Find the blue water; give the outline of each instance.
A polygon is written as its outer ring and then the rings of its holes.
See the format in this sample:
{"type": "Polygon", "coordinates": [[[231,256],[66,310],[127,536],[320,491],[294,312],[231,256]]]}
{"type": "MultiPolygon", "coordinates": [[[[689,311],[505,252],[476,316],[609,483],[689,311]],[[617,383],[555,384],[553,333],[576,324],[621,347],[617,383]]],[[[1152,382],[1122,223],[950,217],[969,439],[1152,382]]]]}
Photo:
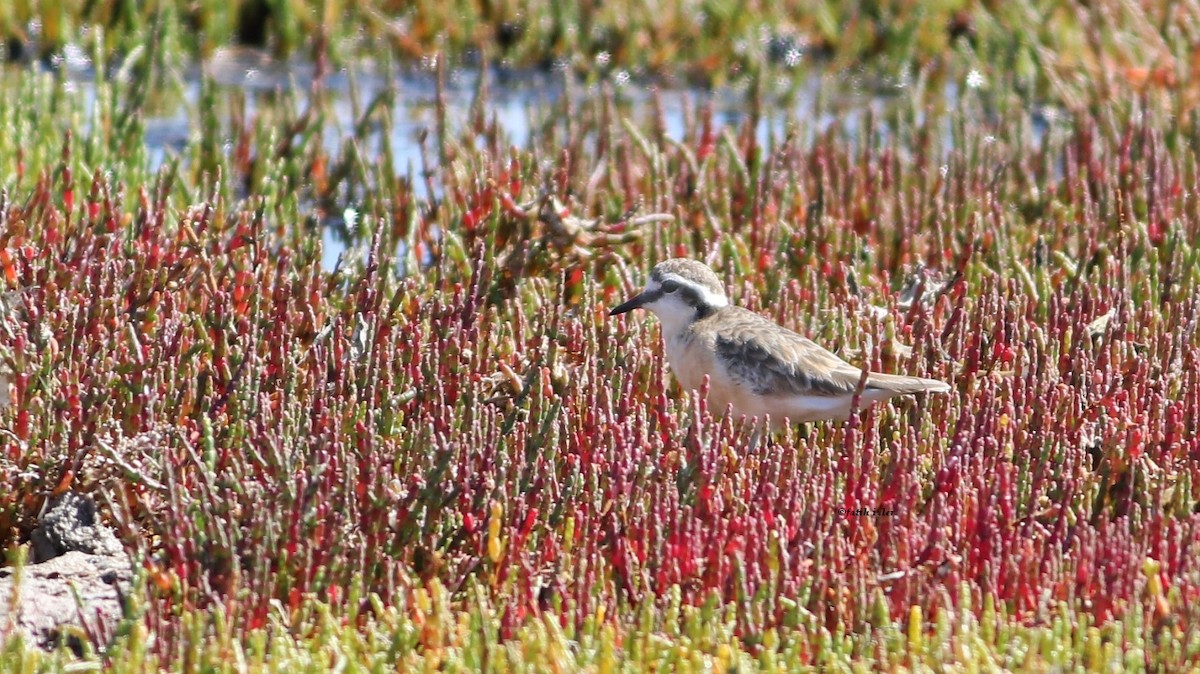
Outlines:
{"type": "MultiPolygon", "coordinates": [[[[397,171],[412,174],[414,188],[421,199],[436,198],[439,187],[435,182],[432,195],[421,177],[423,162],[419,138],[424,133],[430,160],[436,162],[437,82],[433,69],[410,69],[388,76],[364,66],[352,73],[346,70],[331,73],[326,80],[326,96],[334,100],[322,134],[325,151],[336,158],[353,132],[356,117],[376,96],[390,88],[392,94],[390,143],[397,171]]],[[[754,131],[764,147],[781,144],[790,133],[806,144],[836,124],[847,139],[857,137],[868,114],[873,115],[875,135],[885,139],[890,131],[884,121],[887,106],[902,99],[906,82],[882,85],[853,74],[837,75],[808,68],[798,81],[780,79],[754,131]],[[822,91],[826,99],[818,103],[822,91]]],[[[184,76],[184,98],[178,109],[146,120],[146,153],[151,170],[156,170],[171,157],[183,155],[199,124],[200,79],[206,73],[225,94],[243,93],[247,118],[253,118],[258,105],[282,92],[291,92],[303,108],[315,73],[310,63],[279,63],[254,50],[223,50],[184,76]]],[[[495,119],[505,144],[529,149],[543,123],[563,123],[550,117],[560,112],[554,107],[564,94],[564,78],[556,72],[515,72],[500,70],[455,70],[447,73],[445,95],[448,126],[453,130],[465,126],[482,78],[487,78],[487,120],[495,119]]],[[[675,141],[684,140],[686,115],[697,115],[704,104],[712,105],[714,126],[719,134],[722,127],[741,128],[747,115],[748,91],[732,87],[715,90],[645,86],[619,76],[609,81],[624,114],[640,125],[655,118],[655,98],[661,110],[664,133],[675,141]]],[[[65,65],[89,106],[94,98],[93,77],[86,58],[78,55],[65,65]]],[[[323,265],[332,270],[346,247],[333,225],[323,228],[323,265]]],[[[600,94],[600,85],[572,84],[572,95],[578,106],[600,94]]],[[[377,157],[383,141],[377,124],[362,149],[366,158],[377,157]]],[[[1031,113],[1031,129],[1037,143],[1047,132],[1045,116],[1031,113]]],[[[953,82],[941,91],[950,104],[966,94],[953,82]]],[[[943,133],[943,153],[952,146],[949,127],[943,133]]],[[[344,223],[344,213],[329,218],[332,225],[344,223]]],[[[226,150],[232,152],[232,134],[226,150]]]]}

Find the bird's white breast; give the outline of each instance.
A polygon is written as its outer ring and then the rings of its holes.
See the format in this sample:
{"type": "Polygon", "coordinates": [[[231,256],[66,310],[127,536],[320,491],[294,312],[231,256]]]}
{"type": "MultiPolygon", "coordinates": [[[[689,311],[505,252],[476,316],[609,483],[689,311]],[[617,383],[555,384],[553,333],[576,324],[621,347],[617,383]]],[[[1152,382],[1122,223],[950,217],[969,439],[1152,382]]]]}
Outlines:
{"type": "Polygon", "coordinates": [[[705,375],[709,377],[707,398],[709,411],[715,415],[723,414],[727,406],[732,404],[734,413],[752,415],[751,410],[755,408],[754,399],[759,398],[748,389],[737,384],[724,368],[719,365],[711,344],[688,332],[665,337],[665,351],[672,373],[685,390],[699,390],[703,388],[705,375]]]}
{"type": "Polygon", "coordinates": [[[712,375],[713,356],[694,340],[682,333],[671,335],[664,334],[665,351],[669,365],[673,374],[685,389],[700,389],[703,383],[703,379],[706,374],[712,375]]]}

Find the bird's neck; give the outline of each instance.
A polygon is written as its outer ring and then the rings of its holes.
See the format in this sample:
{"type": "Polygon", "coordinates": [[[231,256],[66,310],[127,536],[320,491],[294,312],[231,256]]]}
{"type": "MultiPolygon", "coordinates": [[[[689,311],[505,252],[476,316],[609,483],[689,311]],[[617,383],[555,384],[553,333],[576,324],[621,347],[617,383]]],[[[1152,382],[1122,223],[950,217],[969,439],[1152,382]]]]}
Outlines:
{"type": "Polygon", "coordinates": [[[662,328],[663,334],[667,339],[684,335],[694,322],[709,317],[720,308],[707,304],[700,304],[685,307],[673,308],[656,312],[662,328]]]}

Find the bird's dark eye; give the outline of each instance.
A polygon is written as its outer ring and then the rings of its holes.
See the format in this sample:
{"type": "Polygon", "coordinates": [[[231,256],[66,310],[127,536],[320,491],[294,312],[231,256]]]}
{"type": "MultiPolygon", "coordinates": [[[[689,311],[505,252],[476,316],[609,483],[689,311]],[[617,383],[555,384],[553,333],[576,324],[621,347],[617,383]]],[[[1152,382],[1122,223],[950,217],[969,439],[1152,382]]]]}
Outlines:
{"type": "Polygon", "coordinates": [[[680,285],[677,281],[672,280],[668,280],[663,283],[661,287],[664,293],[672,293],[679,289],[680,285]]]}

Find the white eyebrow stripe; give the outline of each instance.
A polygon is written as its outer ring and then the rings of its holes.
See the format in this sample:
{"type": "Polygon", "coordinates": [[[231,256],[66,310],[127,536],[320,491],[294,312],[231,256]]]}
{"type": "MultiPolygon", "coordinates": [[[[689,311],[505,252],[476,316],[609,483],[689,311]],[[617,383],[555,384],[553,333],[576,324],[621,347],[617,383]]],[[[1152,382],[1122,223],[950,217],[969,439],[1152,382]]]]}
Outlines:
{"type": "Polygon", "coordinates": [[[713,292],[708,288],[676,274],[671,273],[664,276],[663,281],[672,280],[693,290],[701,298],[705,305],[715,308],[726,307],[729,303],[724,294],[717,294],[713,292]]]}

